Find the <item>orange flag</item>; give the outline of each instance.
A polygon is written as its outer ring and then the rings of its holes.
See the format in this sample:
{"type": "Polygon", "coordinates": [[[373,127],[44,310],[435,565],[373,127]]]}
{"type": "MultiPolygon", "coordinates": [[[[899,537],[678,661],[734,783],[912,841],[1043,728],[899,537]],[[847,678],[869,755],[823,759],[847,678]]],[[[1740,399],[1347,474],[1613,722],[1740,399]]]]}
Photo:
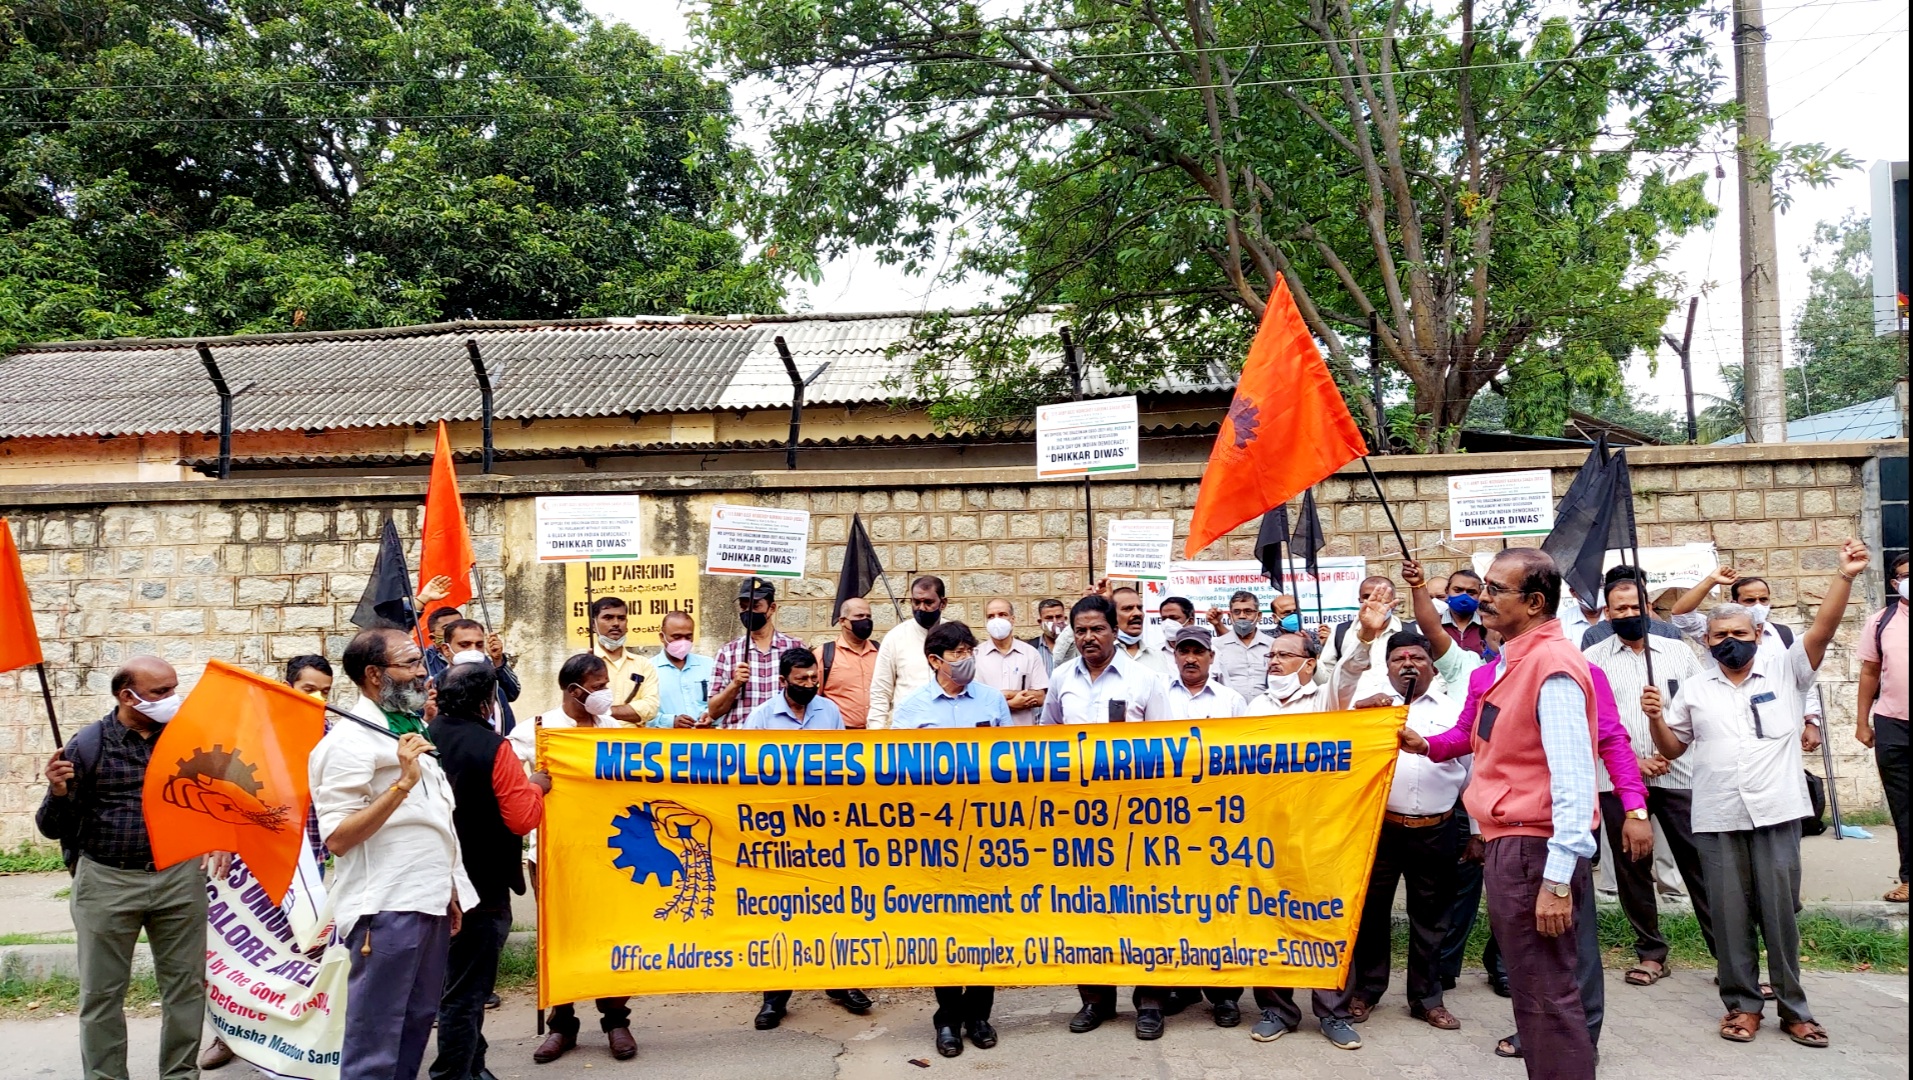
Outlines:
{"type": "MultiPolygon", "coordinates": [[[[475,558],[463,509],[446,425],[442,420],[438,425],[436,445],[423,519],[419,582],[420,591],[432,578],[443,575],[451,579],[451,593],[433,606],[461,607],[473,598],[470,576],[475,558]]],[[[421,619],[429,612],[418,612],[421,619]]]]}
{"type": "Polygon", "coordinates": [[[38,638],[20,558],[7,521],[0,518],[0,673],[41,663],[44,658],[38,638]]]}
{"type": "Polygon", "coordinates": [[[310,807],[307,762],[324,732],[323,703],[276,681],[211,659],[200,679],[155,743],[143,787],[143,810],[156,865],[163,868],[215,850],[238,853],[276,905],[284,898],[306,839],[305,823],[310,807]]]}
{"type": "Polygon", "coordinates": [[[1366,452],[1365,443],[1282,278],[1278,276],[1203,477],[1184,550],[1187,559],[1237,526],[1281,505],[1366,452]]]}

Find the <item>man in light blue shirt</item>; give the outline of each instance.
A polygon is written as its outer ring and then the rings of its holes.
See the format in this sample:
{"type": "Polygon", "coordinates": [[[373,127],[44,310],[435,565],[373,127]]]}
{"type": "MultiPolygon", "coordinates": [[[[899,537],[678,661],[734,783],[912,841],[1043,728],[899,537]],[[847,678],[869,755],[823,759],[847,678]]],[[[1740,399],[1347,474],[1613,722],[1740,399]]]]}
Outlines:
{"type": "Polygon", "coordinates": [[[892,728],[1012,726],[1006,697],[998,689],[975,681],[977,640],[968,626],[960,622],[946,622],[933,629],[925,639],[925,654],[933,674],[932,681],[903,700],[893,712],[892,728]]]}
{"type": "Polygon", "coordinates": [[[841,713],[835,704],[819,695],[821,673],[816,656],[808,648],[798,647],[784,649],[779,660],[780,694],[754,707],[743,726],[746,730],[844,730],[841,713]]]}
{"type": "Polygon", "coordinates": [[[710,726],[707,706],[714,684],[714,659],[693,653],[695,622],[687,612],[673,610],[664,617],[659,631],[664,647],[655,659],[660,705],[658,713],[647,726],[658,728],[685,728],[710,726]]]}

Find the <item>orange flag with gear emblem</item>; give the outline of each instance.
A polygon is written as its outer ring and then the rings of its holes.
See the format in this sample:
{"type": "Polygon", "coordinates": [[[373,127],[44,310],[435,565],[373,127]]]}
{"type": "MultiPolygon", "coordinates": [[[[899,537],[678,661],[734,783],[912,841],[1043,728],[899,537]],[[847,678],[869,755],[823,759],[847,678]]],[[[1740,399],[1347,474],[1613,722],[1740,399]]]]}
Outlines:
{"type": "Polygon", "coordinates": [[[44,659],[34,620],[21,562],[8,522],[0,517],[0,673],[41,663],[44,659]]]}
{"type": "Polygon", "coordinates": [[[1365,441],[1290,295],[1285,279],[1278,276],[1202,479],[1185,547],[1188,559],[1237,526],[1267,513],[1366,453],[1365,441]]]}
{"type": "MultiPolygon", "coordinates": [[[[420,556],[419,591],[434,577],[443,575],[451,579],[450,593],[431,607],[462,607],[472,599],[471,572],[475,557],[463,509],[446,423],[439,421],[435,449],[423,519],[420,556]]],[[[421,620],[430,612],[419,612],[421,620]]]]}
{"type": "Polygon", "coordinates": [[[275,905],[284,898],[306,839],[306,818],[310,808],[307,762],[325,730],[323,703],[282,683],[213,659],[155,744],[143,787],[143,810],[156,866],[163,868],[215,850],[239,854],[275,905]]]}

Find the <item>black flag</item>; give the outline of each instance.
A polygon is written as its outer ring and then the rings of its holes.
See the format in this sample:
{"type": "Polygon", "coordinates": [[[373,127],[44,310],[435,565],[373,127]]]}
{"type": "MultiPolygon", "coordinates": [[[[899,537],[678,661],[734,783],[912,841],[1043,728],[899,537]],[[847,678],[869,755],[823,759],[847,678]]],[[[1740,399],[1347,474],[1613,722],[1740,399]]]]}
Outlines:
{"type": "Polygon", "coordinates": [[[357,608],[349,620],[361,629],[392,628],[412,632],[416,624],[415,604],[410,583],[410,574],[396,527],[389,516],[384,523],[378,556],[357,608]]]}
{"type": "Polygon", "coordinates": [[[1598,440],[1557,509],[1554,528],[1541,546],[1554,560],[1568,586],[1584,605],[1598,602],[1601,593],[1605,552],[1628,547],[1632,502],[1631,481],[1624,451],[1609,453],[1604,436],[1598,440]]]}
{"type": "Polygon", "coordinates": [[[831,620],[834,624],[839,617],[842,606],[848,599],[865,596],[884,572],[877,553],[861,523],[860,516],[854,513],[832,611],[831,620]]]}
{"type": "Polygon", "coordinates": [[[1316,507],[1311,488],[1304,491],[1297,521],[1291,540],[1291,549],[1302,554],[1307,571],[1319,579],[1319,552],[1326,546],[1326,538],[1316,507]]]}
{"type": "Polygon", "coordinates": [[[1266,512],[1261,521],[1255,546],[1255,554],[1272,585],[1280,593],[1283,589],[1284,576],[1282,567],[1283,546],[1289,542],[1289,524],[1285,505],[1279,505],[1266,512]]]}

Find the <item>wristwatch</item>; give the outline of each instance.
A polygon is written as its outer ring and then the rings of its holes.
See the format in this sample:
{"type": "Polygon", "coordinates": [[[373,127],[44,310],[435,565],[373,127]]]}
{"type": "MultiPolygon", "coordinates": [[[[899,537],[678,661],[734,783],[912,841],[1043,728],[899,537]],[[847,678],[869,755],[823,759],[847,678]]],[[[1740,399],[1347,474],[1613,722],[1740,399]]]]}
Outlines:
{"type": "Polygon", "coordinates": [[[1626,811],[1625,816],[1632,819],[1644,821],[1649,820],[1649,812],[1644,808],[1638,808],[1626,811]]]}
{"type": "Polygon", "coordinates": [[[1559,883],[1543,879],[1541,886],[1544,890],[1560,898],[1567,898],[1571,892],[1571,886],[1566,883],[1559,883]]]}

